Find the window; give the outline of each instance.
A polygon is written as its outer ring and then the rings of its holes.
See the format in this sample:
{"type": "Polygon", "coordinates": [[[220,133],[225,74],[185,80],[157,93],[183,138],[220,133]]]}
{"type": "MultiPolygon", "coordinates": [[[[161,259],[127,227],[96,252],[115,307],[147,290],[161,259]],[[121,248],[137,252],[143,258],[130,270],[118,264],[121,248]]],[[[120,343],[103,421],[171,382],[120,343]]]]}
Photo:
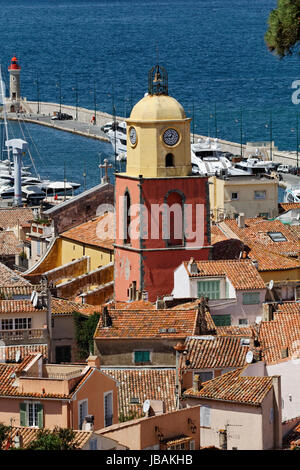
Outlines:
{"type": "Polygon", "coordinates": [[[286,237],[280,232],[268,232],[268,234],[272,240],[272,241],[277,242],[282,242],[287,241],[286,237]]]}
{"type": "Polygon", "coordinates": [[[146,351],[142,350],[143,351],[134,351],[134,363],[143,363],[150,362],[150,351],[146,351]]]}
{"type": "Polygon", "coordinates": [[[260,294],[256,292],[252,293],[243,293],[243,305],[259,304],[260,302],[260,294]]]}
{"type": "Polygon", "coordinates": [[[37,256],[40,256],[41,252],[41,244],[39,240],[37,242],[37,256]]]}
{"type": "Polygon", "coordinates": [[[190,440],[189,446],[189,450],[195,450],[195,442],[193,439],[191,442],[190,440]]]}
{"type": "Polygon", "coordinates": [[[266,199],[266,191],[255,191],[254,194],[254,199],[266,199]]]}
{"type": "Polygon", "coordinates": [[[43,407],[40,403],[36,402],[26,402],[20,404],[20,425],[22,426],[37,427],[42,428],[43,426],[43,407]]]}
{"type": "Polygon", "coordinates": [[[201,380],[201,382],[205,382],[209,380],[213,379],[213,372],[211,371],[203,371],[201,372],[196,372],[195,374],[199,375],[201,380]]]}
{"type": "Polygon", "coordinates": [[[30,329],[31,327],[31,318],[17,318],[14,320],[15,324],[15,328],[13,329],[30,329]]]}
{"type": "Polygon", "coordinates": [[[200,426],[206,427],[210,427],[211,425],[211,415],[210,410],[211,412],[210,406],[202,405],[200,409],[200,426]]]}
{"type": "Polygon", "coordinates": [[[166,200],[167,207],[165,210],[165,222],[163,219],[163,236],[167,241],[168,246],[180,246],[184,245],[184,213],[183,196],[176,191],[172,191],[168,196],[166,200]]]}
{"type": "Polygon", "coordinates": [[[267,212],[261,212],[263,213],[259,213],[259,217],[266,218],[270,217],[269,216],[269,213],[267,212]]]}
{"type": "Polygon", "coordinates": [[[96,438],[94,439],[90,439],[89,446],[89,450],[98,450],[97,447],[97,440],[96,438]]]}
{"type": "Polygon", "coordinates": [[[108,392],[104,394],[104,428],[113,424],[113,392],[108,392]]]}
{"type": "Polygon", "coordinates": [[[1,329],[4,330],[10,330],[14,329],[13,326],[13,319],[3,319],[5,320],[1,320],[1,329]]]}
{"type": "Polygon", "coordinates": [[[231,192],[231,200],[238,200],[238,193],[237,192],[233,192],[232,194],[231,192]]]}
{"type": "Polygon", "coordinates": [[[203,297],[201,296],[207,297],[210,299],[219,299],[220,297],[220,281],[218,280],[214,280],[212,281],[198,281],[197,285],[198,289],[198,298],[203,297]]]}
{"type": "Polygon", "coordinates": [[[172,153],[168,153],[166,156],[165,162],[165,166],[168,167],[174,167],[174,157],[172,153]]]}
{"type": "Polygon", "coordinates": [[[245,318],[240,319],[242,318],[239,319],[239,324],[240,326],[244,325],[248,325],[248,320],[249,319],[245,318]]]}
{"type": "Polygon", "coordinates": [[[130,234],[130,224],[131,220],[130,215],[130,210],[131,200],[128,191],[124,194],[124,232],[123,236],[124,244],[129,244],[131,243],[130,234]]]}
{"type": "Polygon", "coordinates": [[[231,315],[229,314],[230,315],[226,314],[228,315],[212,315],[212,318],[216,326],[230,326],[231,324],[231,315]]]}
{"type": "Polygon", "coordinates": [[[70,345],[67,345],[63,346],[56,346],[55,350],[56,362],[57,364],[62,363],[67,363],[71,362],[71,347],[70,345]]]}
{"type": "Polygon", "coordinates": [[[17,318],[15,319],[5,319],[1,320],[1,322],[0,326],[2,330],[29,329],[31,329],[31,318],[17,318]]]}
{"type": "Polygon", "coordinates": [[[78,414],[79,420],[78,418],[79,429],[82,430],[83,428],[83,426],[84,420],[88,413],[88,400],[83,400],[79,402],[78,406],[79,406],[78,414]]]}

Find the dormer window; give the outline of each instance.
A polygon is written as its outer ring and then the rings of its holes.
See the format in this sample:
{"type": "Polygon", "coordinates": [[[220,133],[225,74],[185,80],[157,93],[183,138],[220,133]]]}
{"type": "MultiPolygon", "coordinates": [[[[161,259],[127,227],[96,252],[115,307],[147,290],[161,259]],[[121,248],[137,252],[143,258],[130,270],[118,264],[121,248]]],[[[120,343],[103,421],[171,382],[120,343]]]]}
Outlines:
{"type": "Polygon", "coordinates": [[[287,241],[287,238],[280,232],[268,232],[269,237],[275,242],[283,242],[287,241]]]}
{"type": "Polygon", "coordinates": [[[198,272],[198,267],[196,261],[193,260],[190,265],[189,267],[190,269],[190,273],[193,274],[198,274],[199,270],[198,272]]]}

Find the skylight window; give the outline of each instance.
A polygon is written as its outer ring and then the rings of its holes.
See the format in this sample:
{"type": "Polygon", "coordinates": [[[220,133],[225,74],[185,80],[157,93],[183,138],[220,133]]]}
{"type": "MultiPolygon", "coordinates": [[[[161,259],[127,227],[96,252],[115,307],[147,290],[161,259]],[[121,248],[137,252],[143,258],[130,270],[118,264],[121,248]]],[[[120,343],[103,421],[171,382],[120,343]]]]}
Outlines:
{"type": "Polygon", "coordinates": [[[272,241],[277,242],[283,242],[287,241],[286,237],[280,232],[268,232],[268,234],[272,240],[272,241]]]}

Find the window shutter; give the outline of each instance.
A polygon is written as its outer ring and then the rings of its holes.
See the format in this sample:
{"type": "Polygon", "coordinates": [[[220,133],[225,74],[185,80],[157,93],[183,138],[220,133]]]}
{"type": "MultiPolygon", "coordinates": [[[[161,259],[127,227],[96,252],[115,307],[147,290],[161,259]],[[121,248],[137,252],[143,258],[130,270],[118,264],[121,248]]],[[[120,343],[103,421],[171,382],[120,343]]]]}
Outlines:
{"type": "Polygon", "coordinates": [[[38,416],[38,426],[39,428],[43,428],[44,425],[43,420],[43,405],[41,404],[37,404],[38,416]]]}
{"type": "Polygon", "coordinates": [[[27,424],[27,408],[26,403],[20,403],[20,426],[26,426],[27,424]]]}

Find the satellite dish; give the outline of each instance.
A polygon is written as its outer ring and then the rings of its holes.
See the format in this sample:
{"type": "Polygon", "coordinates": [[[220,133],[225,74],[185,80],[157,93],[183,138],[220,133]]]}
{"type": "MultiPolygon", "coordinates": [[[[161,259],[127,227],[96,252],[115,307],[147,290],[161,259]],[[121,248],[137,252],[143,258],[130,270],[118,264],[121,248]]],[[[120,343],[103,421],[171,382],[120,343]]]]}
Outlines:
{"type": "Polygon", "coordinates": [[[246,356],[246,361],[248,364],[252,363],[253,359],[253,352],[249,350],[246,356]]]}
{"type": "Polygon", "coordinates": [[[272,290],[274,285],[274,281],[272,280],[271,279],[268,286],[269,290],[272,290]]]}
{"type": "Polygon", "coordinates": [[[20,350],[17,350],[15,357],[15,361],[18,362],[19,362],[20,358],[21,355],[20,350]]]}
{"type": "Polygon", "coordinates": [[[150,407],[150,400],[148,399],[144,402],[143,407],[143,412],[146,413],[149,411],[150,407]]]}

